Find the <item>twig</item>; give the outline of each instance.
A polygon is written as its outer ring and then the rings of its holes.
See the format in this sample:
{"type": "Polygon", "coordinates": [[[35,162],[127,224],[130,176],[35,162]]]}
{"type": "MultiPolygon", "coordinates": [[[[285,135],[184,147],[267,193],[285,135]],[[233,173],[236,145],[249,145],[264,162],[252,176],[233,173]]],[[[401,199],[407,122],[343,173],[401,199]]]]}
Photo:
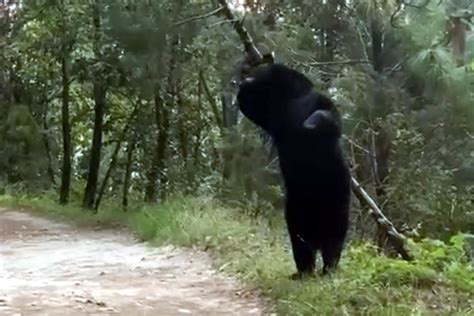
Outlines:
{"type": "Polygon", "coordinates": [[[371,61],[369,60],[343,60],[341,61],[332,61],[320,62],[316,61],[308,63],[308,65],[315,66],[320,66],[335,65],[354,64],[371,64],[371,61]]]}
{"type": "Polygon", "coordinates": [[[343,135],[343,139],[344,139],[349,142],[349,143],[363,152],[368,155],[372,157],[373,155],[370,151],[357,143],[348,137],[343,135]]]}
{"type": "MultiPolygon", "coordinates": [[[[390,18],[390,22],[392,26],[392,27],[397,28],[399,27],[395,24],[395,19],[399,12],[402,10],[403,6],[416,8],[417,9],[422,9],[428,6],[431,1],[432,0],[425,0],[423,4],[420,4],[420,5],[409,2],[405,2],[405,0],[400,0],[398,3],[396,10],[393,12],[390,18]]],[[[442,0],[438,3],[438,7],[441,4],[442,0]]]]}
{"type": "Polygon", "coordinates": [[[174,26],[180,26],[187,23],[210,17],[219,13],[225,8],[222,7],[220,7],[210,12],[200,15],[192,17],[189,18],[175,23],[174,26]]]}

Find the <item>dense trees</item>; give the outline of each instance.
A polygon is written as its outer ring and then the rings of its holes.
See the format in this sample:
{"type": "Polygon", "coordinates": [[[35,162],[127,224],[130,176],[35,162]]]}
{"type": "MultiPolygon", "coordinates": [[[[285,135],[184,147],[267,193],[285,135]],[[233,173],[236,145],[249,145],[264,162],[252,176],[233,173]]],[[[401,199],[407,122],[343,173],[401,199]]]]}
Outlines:
{"type": "MultiPolygon", "coordinates": [[[[260,145],[261,133],[239,116],[234,104],[236,71],[242,57],[242,44],[219,8],[218,1],[189,0],[175,1],[56,1],[10,1],[0,1],[0,182],[2,188],[32,191],[58,190],[60,203],[79,198],[85,208],[98,209],[103,199],[120,200],[125,207],[131,203],[160,201],[172,193],[215,194],[230,202],[240,203],[249,213],[258,214],[280,206],[280,184],[273,155],[260,145]]],[[[333,96],[343,114],[345,142],[355,174],[397,226],[413,233],[443,237],[459,230],[470,231],[474,224],[473,201],[474,157],[474,36],[472,32],[474,7],[471,1],[261,1],[228,1],[241,19],[246,12],[244,23],[260,49],[265,52],[274,50],[277,59],[304,72],[318,88],[333,96]]],[[[353,228],[362,235],[372,234],[374,229],[364,212],[355,212],[353,228]]]]}

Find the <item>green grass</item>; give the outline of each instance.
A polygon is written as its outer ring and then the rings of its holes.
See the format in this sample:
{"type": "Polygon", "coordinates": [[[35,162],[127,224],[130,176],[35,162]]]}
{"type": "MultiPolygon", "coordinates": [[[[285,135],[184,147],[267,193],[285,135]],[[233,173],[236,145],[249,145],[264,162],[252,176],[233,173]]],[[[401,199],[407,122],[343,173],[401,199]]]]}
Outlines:
{"type": "Polygon", "coordinates": [[[27,206],[56,219],[71,220],[82,225],[128,225],[139,238],[156,246],[170,244],[186,247],[192,246],[211,251],[214,257],[217,269],[236,276],[251,288],[258,288],[266,297],[271,298],[279,315],[474,315],[474,270],[463,256],[461,236],[454,237],[451,244],[428,240],[413,246],[417,260],[412,263],[387,258],[378,254],[369,244],[351,244],[346,247],[339,271],[330,278],[315,277],[305,281],[291,281],[288,277],[295,270],[281,220],[270,227],[267,221],[250,220],[237,211],[226,207],[210,198],[175,198],[159,206],[151,206],[125,213],[112,207],[108,207],[96,216],[75,206],[60,207],[47,197],[32,199],[16,199],[9,197],[0,197],[0,205],[27,206]]]}

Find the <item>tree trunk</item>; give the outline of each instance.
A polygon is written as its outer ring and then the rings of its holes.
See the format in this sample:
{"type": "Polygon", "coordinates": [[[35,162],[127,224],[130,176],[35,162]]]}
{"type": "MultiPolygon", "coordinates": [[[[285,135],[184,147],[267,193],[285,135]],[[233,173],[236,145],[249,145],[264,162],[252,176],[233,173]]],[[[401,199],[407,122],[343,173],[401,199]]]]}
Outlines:
{"type": "MultiPolygon", "coordinates": [[[[376,193],[380,204],[384,205],[386,198],[385,186],[388,180],[389,172],[389,157],[391,145],[390,138],[386,131],[387,127],[386,124],[380,125],[375,126],[375,134],[373,137],[371,146],[374,154],[373,165],[374,163],[374,177],[376,189],[376,193]]],[[[372,60],[373,70],[378,74],[376,75],[382,74],[384,66],[383,53],[383,46],[384,36],[381,25],[375,16],[373,17],[371,23],[372,56],[372,60]]],[[[384,97],[378,97],[379,89],[374,89],[374,106],[385,106],[384,97]]],[[[382,85],[381,76],[376,76],[376,80],[379,80],[374,84],[382,85]]]]}
{"type": "Polygon", "coordinates": [[[47,121],[47,109],[43,117],[43,127],[44,131],[43,136],[43,141],[48,161],[47,173],[53,186],[56,187],[56,177],[55,172],[53,166],[53,159],[51,153],[51,148],[50,143],[48,137],[49,127],[47,121]]]}
{"type": "Polygon", "coordinates": [[[155,117],[158,133],[155,150],[153,156],[152,165],[148,173],[147,179],[148,181],[145,190],[145,201],[149,203],[157,202],[158,192],[157,188],[158,182],[160,182],[161,198],[164,198],[165,194],[165,190],[164,185],[166,181],[166,176],[164,172],[165,165],[166,151],[168,144],[170,120],[170,111],[166,108],[173,106],[175,99],[176,92],[175,85],[174,74],[177,63],[177,49],[179,42],[179,38],[177,37],[171,41],[171,57],[169,62],[169,66],[166,91],[166,96],[165,101],[161,96],[160,91],[160,87],[157,83],[155,90],[154,100],[155,106],[155,117]]]}
{"type": "Polygon", "coordinates": [[[59,202],[62,204],[66,204],[69,202],[71,181],[71,153],[72,149],[71,140],[71,130],[69,112],[69,87],[70,83],[69,78],[69,71],[68,56],[63,53],[62,64],[62,83],[63,87],[62,94],[62,126],[63,148],[63,153],[62,170],[59,202]]]}
{"type": "Polygon", "coordinates": [[[92,146],[91,148],[87,182],[84,194],[83,205],[84,208],[92,209],[94,205],[99,173],[101,159],[103,123],[106,105],[106,90],[99,81],[94,84],[95,114],[93,136],[92,146]]]}
{"type": "Polygon", "coordinates": [[[132,136],[129,140],[127,148],[127,159],[125,172],[124,179],[123,187],[122,204],[124,211],[126,211],[128,207],[128,196],[130,187],[131,177],[132,167],[133,157],[133,153],[135,148],[136,140],[135,136],[132,136]]]}
{"type": "Polygon", "coordinates": [[[152,165],[147,176],[148,182],[145,189],[145,202],[152,203],[157,201],[158,195],[157,185],[160,177],[160,172],[162,172],[165,165],[164,162],[168,138],[169,120],[168,112],[165,108],[163,101],[159,93],[159,89],[157,86],[155,93],[154,104],[155,102],[155,113],[156,123],[158,127],[158,135],[152,161],[152,165]]]}
{"type": "Polygon", "coordinates": [[[188,132],[185,127],[185,111],[180,88],[178,84],[177,89],[177,98],[178,112],[177,117],[178,123],[177,121],[178,129],[179,145],[182,158],[186,167],[189,154],[188,143],[188,132]]]}
{"type": "MultiPolygon", "coordinates": [[[[93,209],[97,187],[101,158],[103,127],[103,123],[106,107],[106,98],[107,90],[104,83],[105,80],[102,75],[103,69],[99,69],[94,75],[94,99],[95,103],[94,108],[95,115],[94,120],[94,124],[92,145],[90,153],[89,167],[88,171],[87,182],[84,194],[83,207],[89,209],[93,209]]],[[[93,3],[93,9],[92,16],[94,28],[94,52],[97,59],[102,61],[102,54],[100,50],[100,45],[102,36],[101,23],[101,12],[99,3],[93,3]]]]}
{"type": "Polygon", "coordinates": [[[469,27],[465,20],[466,18],[459,16],[450,16],[448,24],[448,32],[450,40],[450,46],[452,50],[453,54],[456,59],[458,66],[463,66],[465,62],[466,38],[469,27]]]}
{"type": "Polygon", "coordinates": [[[133,110],[116,143],[116,146],[112,155],[110,164],[100,187],[98,195],[95,204],[94,209],[97,211],[99,207],[106,189],[107,183],[117,162],[118,154],[120,150],[122,144],[135,118],[138,113],[141,101],[139,100],[137,104],[133,110]]]}
{"type": "MultiPolygon", "coordinates": [[[[389,178],[389,165],[391,142],[390,136],[387,132],[388,127],[386,123],[377,123],[375,127],[371,145],[373,156],[372,162],[373,166],[373,174],[375,186],[375,190],[378,201],[381,206],[387,208],[387,195],[386,188],[389,178]]],[[[384,57],[383,53],[384,35],[381,24],[377,19],[377,17],[373,17],[371,23],[372,57],[373,70],[377,73],[375,84],[379,86],[383,85],[382,79],[380,75],[383,73],[384,65],[384,57]]],[[[376,239],[380,249],[386,249],[387,244],[389,237],[383,227],[379,225],[376,239]]],[[[374,106],[385,106],[385,100],[383,96],[379,97],[380,89],[378,88],[374,90],[374,106]]],[[[380,118],[385,120],[385,116],[380,118]]]]}
{"type": "Polygon", "coordinates": [[[382,28],[376,17],[374,17],[371,22],[371,29],[372,51],[372,62],[373,68],[377,73],[381,73],[383,70],[383,57],[382,52],[383,46],[382,48],[383,42],[383,33],[382,28]]]}

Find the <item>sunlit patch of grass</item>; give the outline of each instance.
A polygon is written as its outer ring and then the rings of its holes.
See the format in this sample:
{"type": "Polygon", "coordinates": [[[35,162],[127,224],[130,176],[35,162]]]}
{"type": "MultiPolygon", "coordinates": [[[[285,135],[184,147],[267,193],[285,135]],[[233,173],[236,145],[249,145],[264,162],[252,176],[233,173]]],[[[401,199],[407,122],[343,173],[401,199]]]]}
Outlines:
{"type": "MultiPolygon", "coordinates": [[[[248,284],[257,287],[267,296],[273,298],[280,315],[426,315],[450,313],[466,315],[474,312],[474,299],[470,280],[474,280],[474,271],[464,263],[458,262],[465,270],[456,269],[464,278],[460,285],[453,283],[449,276],[452,269],[458,265],[454,262],[446,261],[450,268],[441,270],[427,264],[431,260],[425,255],[422,260],[411,263],[378,255],[374,248],[368,244],[352,244],[347,247],[339,271],[329,278],[316,275],[314,278],[298,282],[289,279],[289,275],[294,272],[294,265],[282,226],[271,230],[265,221],[256,223],[211,199],[185,198],[177,198],[160,206],[143,210],[149,218],[155,218],[157,231],[150,239],[157,245],[171,243],[182,246],[198,246],[212,251],[215,256],[217,267],[233,275],[237,275],[248,284]]],[[[143,226],[149,225],[149,219],[144,219],[143,226]]]]}

